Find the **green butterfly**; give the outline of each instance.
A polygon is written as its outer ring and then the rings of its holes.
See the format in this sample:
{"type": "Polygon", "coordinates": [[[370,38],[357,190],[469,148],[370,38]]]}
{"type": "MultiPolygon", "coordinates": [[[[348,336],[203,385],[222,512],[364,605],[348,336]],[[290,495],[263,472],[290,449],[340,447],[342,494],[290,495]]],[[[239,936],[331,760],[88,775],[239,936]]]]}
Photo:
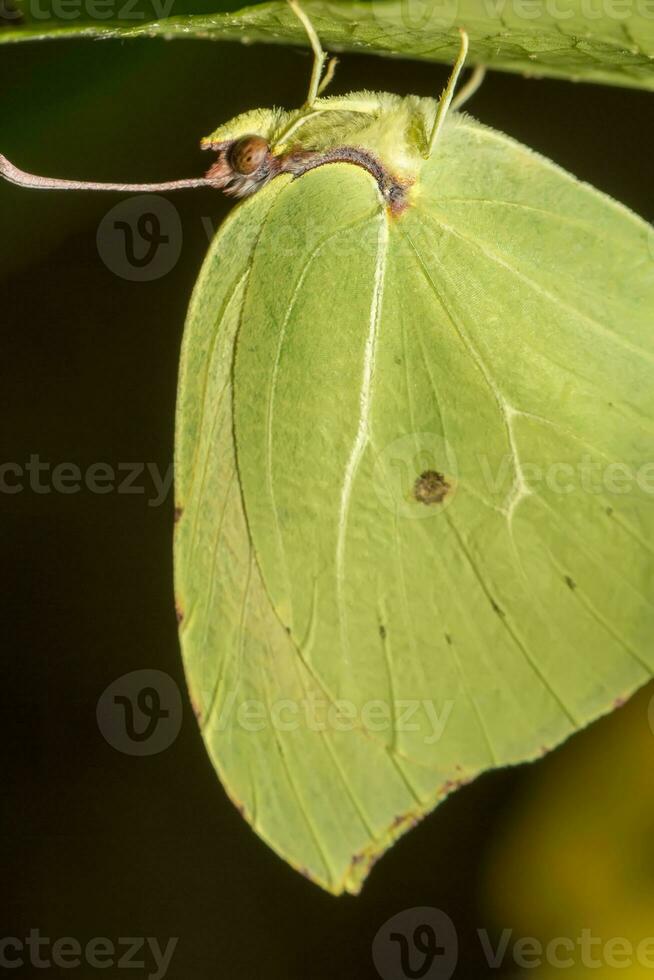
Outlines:
{"type": "MultiPolygon", "coordinates": [[[[229,795],[259,835],[288,862],[333,893],[358,891],[376,857],[454,789],[485,770],[535,758],[622,701],[651,677],[654,664],[654,456],[654,245],[653,229],[628,210],[509,138],[456,111],[481,80],[480,70],[456,100],[453,92],[466,55],[467,37],[441,100],[365,92],[323,98],[325,55],[306,15],[294,4],[314,46],[315,60],[307,103],[298,111],[254,110],[217,129],[203,144],[218,154],[205,179],[158,185],[153,189],[209,183],[245,200],[234,209],[211,245],[191,302],[182,349],[177,410],[175,573],[180,636],[190,695],[211,759],[229,795]]],[[[27,177],[2,158],[0,171],[18,183],[27,177]]],[[[34,177],[31,186],[63,186],[34,177]]]]}

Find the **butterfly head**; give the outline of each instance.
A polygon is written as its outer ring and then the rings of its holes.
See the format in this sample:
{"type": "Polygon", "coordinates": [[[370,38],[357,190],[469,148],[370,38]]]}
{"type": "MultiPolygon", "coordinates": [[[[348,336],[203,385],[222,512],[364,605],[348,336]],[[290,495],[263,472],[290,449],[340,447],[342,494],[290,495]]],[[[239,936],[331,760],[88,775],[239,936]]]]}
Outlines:
{"type": "Polygon", "coordinates": [[[206,175],[208,181],[228,195],[235,197],[245,197],[255,192],[279,172],[279,161],[271,149],[282,118],[285,114],[280,110],[259,109],[242,114],[219,128],[209,136],[202,140],[201,147],[216,153],[216,158],[206,175]]]}
{"type": "Polygon", "coordinates": [[[205,175],[207,180],[214,186],[230,196],[237,197],[249,196],[270,180],[279,171],[279,161],[271,152],[267,140],[261,136],[254,134],[214,144],[210,147],[217,153],[216,159],[205,175]]]}

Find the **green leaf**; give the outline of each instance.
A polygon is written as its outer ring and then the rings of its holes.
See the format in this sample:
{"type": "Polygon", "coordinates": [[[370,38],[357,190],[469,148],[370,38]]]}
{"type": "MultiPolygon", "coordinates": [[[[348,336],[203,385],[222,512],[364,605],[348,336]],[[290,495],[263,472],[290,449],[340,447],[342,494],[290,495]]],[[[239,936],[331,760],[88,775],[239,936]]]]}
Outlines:
{"type": "MultiPolygon", "coordinates": [[[[281,175],[235,209],[214,240],[195,291],[184,339],[178,400],[176,586],[182,645],[190,693],[213,762],[228,792],[259,835],[290,863],[332,892],[357,891],[377,856],[454,789],[485,770],[538,757],[624,699],[649,678],[654,667],[654,467],[652,456],[654,393],[654,265],[652,229],[632,213],[507,137],[463,116],[450,116],[431,160],[421,156],[434,114],[434,102],[361,93],[318,103],[326,111],[293,134],[293,143],[363,146],[413,183],[405,213],[390,214],[370,173],[345,163],[327,164],[295,180],[281,175]]],[[[254,130],[271,139],[280,115],[259,110],[234,122],[232,135],[254,130]]]]}
{"type": "MultiPolygon", "coordinates": [[[[421,2],[417,0],[374,0],[354,2],[342,0],[308,0],[303,4],[326,46],[333,51],[359,51],[452,63],[458,48],[458,26],[465,27],[471,38],[470,61],[505,70],[652,89],[654,85],[654,0],[561,0],[449,0],[421,2]]],[[[27,20],[20,26],[9,17],[0,31],[0,42],[62,37],[120,37],[157,36],[307,44],[303,29],[283,0],[207,15],[154,18],[168,7],[164,0],[142,0],[136,11],[129,5],[116,5],[117,20],[92,19],[88,14],[93,0],[81,2],[77,14],[86,11],[84,16],[27,20]]]]}

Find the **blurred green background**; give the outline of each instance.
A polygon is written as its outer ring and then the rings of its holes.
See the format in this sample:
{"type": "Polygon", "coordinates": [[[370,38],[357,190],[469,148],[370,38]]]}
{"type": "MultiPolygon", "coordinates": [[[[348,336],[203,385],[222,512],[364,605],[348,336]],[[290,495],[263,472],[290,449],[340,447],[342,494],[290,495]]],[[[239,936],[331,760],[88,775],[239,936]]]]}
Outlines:
{"type": "MultiPolygon", "coordinates": [[[[287,867],[256,838],[228,801],[211,768],[188,705],[180,736],[168,751],[143,759],[120,755],[103,740],[94,714],[99,694],[119,675],[148,666],[166,671],[184,688],[172,601],[172,496],[155,508],[146,478],[144,494],[1,493],[3,553],[4,710],[11,729],[3,834],[3,869],[11,890],[3,934],[24,937],[32,927],[51,937],[137,936],[180,937],[168,975],[173,980],[375,978],[370,944],[385,919],[405,908],[434,905],[452,917],[460,940],[456,977],[521,976],[508,954],[502,970],[488,967],[476,930],[513,929],[515,936],[576,936],[586,926],[605,939],[654,932],[654,736],[647,721],[650,691],[537,765],[487,775],[451,798],[380,861],[359,898],[331,899],[287,867]]],[[[83,470],[94,463],[153,462],[163,474],[172,461],[176,370],[185,309],[208,242],[207,225],[215,227],[231,206],[215,191],[190,191],[170,197],[179,214],[184,241],[174,269],[154,281],[132,282],[109,271],[95,245],[99,223],[120,195],[52,194],[0,185],[0,314],[2,325],[2,462],[73,462],[83,470]]],[[[87,41],[34,44],[0,48],[0,150],[23,168],[59,177],[145,181],[196,175],[208,166],[198,140],[222,121],[252,106],[301,103],[311,64],[307,51],[215,43],[140,40],[126,43],[87,41]]],[[[468,109],[478,119],[509,133],[653,220],[652,161],[653,102],[649,93],[492,74],[468,109]]],[[[448,73],[443,67],[344,55],[332,92],[364,88],[437,95],[448,73]]],[[[525,971],[546,979],[546,969],[525,971]]],[[[621,977],[642,976],[624,968],[621,977]]]]}

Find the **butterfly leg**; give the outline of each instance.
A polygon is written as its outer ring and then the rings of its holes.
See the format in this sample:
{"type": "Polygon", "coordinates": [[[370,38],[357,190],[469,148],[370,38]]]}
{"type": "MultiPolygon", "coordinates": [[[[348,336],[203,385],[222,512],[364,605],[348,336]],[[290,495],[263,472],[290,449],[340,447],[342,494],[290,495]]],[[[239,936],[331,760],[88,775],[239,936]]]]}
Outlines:
{"type": "Polygon", "coordinates": [[[431,156],[441,129],[451,104],[458,79],[466,59],[469,44],[468,33],[460,27],[461,44],[458,56],[449,79],[439,101],[432,129],[429,137],[426,157],[431,156]]]}
{"type": "Polygon", "coordinates": [[[333,79],[338,62],[338,58],[334,56],[329,60],[325,74],[318,88],[318,95],[321,95],[329,85],[333,79]]]}
{"type": "Polygon", "coordinates": [[[474,95],[481,85],[486,75],[486,70],[485,66],[478,65],[474,70],[466,83],[452,100],[451,107],[452,111],[458,111],[474,95]]]}
{"type": "Polygon", "coordinates": [[[336,65],[336,59],[330,60],[325,78],[321,85],[321,78],[327,55],[323,49],[318,35],[309,18],[302,9],[298,0],[288,0],[289,5],[295,15],[303,25],[314,54],[314,60],[308,94],[304,104],[306,108],[312,108],[319,93],[323,91],[332,79],[336,65]]]}

